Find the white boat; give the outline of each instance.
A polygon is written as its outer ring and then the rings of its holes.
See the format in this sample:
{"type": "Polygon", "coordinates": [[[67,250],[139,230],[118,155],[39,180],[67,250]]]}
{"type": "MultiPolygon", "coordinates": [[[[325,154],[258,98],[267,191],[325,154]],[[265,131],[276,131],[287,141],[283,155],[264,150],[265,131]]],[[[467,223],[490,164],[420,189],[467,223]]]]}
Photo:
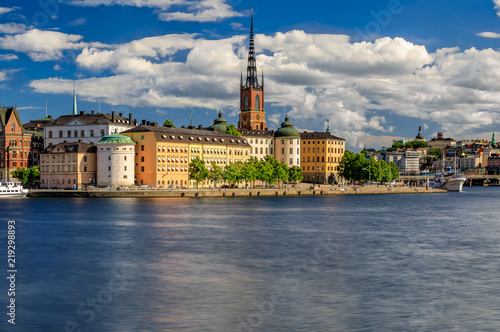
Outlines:
{"type": "Polygon", "coordinates": [[[22,185],[20,183],[16,182],[0,182],[0,198],[5,197],[23,197],[27,195],[28,193],[28,189],[23,189],[22,185]]]}
{"type": "Polygon", "coordinates": [[[463,185],[464,184],[466,180],[466,176],[462,174],[451,174],[447,176],[443,173],[437,173],[435,177],[434,183],[436,188],[444,189],[448,191],[458,191],[458,192],[462,191],[463,185]]]}

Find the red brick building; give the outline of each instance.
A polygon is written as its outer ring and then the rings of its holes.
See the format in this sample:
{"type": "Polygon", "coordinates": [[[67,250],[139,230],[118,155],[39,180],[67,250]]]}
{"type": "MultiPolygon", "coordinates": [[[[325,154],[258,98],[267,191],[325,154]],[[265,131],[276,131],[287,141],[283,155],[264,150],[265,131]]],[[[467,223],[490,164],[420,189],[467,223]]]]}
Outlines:
{"type": "Polygon", "coordinates": [[[259,84],[256,65],[254,39],[253,28],[253,16],[251,20],[250,40],[248,60],[246,81],[243,83],[243,75],[241,75],[240,90],[240,113],[238,125],[238,129],[259,130],[264,130],[268,127],[265,119],[264,100],[264,78],[263,73],[261,84],[259,84]]]}
{"type": "Polygon", "coordinates": [[[0,180],[6,179],[11,180],[12,179],[11,172],[17,169],[17,167],[28,167],[32,135],[23,129],[18,112],[16,108],[0,108],[0,180]]]}

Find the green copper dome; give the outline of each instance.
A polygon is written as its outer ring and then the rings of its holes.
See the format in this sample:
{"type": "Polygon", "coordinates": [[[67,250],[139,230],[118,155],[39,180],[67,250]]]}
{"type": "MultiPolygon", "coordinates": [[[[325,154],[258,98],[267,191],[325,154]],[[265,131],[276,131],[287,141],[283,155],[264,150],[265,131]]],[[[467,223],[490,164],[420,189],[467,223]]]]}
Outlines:
{"type": "Polygon", "coordinates": [[[293,137],[300,138],[300,134],[297,130],[293,128],[293,124],[289,121],[289,118],[287,114],[285,117],[285,121],[281,124],[281,128],[280,128],[275,132],[274,137],[293,137]]]}
{"type": "Polygon", "coordinates": [[[102,137],[100,141],[96,144],[136,144],[136,143],[132,141],[130,137],[126,136],[116,133],[110,135],[102,137]]]}
{"type": "Polygon", "coordinates": [[[222,116],[222,112],[223,111],[219,110],[219,117],[214,120],[214,124],[209,127],[209,129],[214,129],[220,132],[225,132],[228,125],[227,126],[227,122],[222,116]]]}

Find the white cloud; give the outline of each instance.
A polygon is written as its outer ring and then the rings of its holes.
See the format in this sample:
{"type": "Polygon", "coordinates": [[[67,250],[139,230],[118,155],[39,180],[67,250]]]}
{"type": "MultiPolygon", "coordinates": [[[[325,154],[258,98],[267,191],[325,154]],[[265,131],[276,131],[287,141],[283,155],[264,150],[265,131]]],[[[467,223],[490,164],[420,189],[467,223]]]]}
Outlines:
{"type": "Polygon", "coordinates": [[[26,25],[22,24],[23,23],[17,24],[19,23],[8,23],[4,24],[0,24],[0,33],[3,34],[16,34],[24,32],[27,28],[26,25]]]}
{"type": "MultiPolygon", "coordinates": [[[[484,128],[500,125],[500,52],[492,50],[445,48],[430,54],[424,46],[413,44],[401,38],[381,38],[372,42],[352,43],[347,35],[308,34],[302,31],[290,31],[272,36],[256,35],[256,44],[260,53],[257,57],[259,75],[265,69],[266,106],[268,122],[271,128],[281,123],[286,112],[298,128],[309,128],[314,123],[320,131],[320,125],[329,118],[332,133],[347,139],[350,148],[366,146],[368,136],[392,135],[395,129],[394,115],[415,118],[415,132],[409,136],[414,137],[419,124],[425,121],[454,137],[473,137],[482,133],[484,128]]],[[[246,35],[216,40],[205,40],[189,33],[146,38],[119,45],[105,47],[85,46],[76,59],[82,73],[112,73],[107,77],[81,78],[78,83],[79,98],[95,101],[97,97],[112,105],[149,106],[161,109],[179,109],[190,107],[234,109],[239,105],[239,71],[246,67],[246,35]]],[[[30,85],[37,93],[71,93],[73,81],[57,78],[33,80],[30,85]]]]}
{"type": "Polygon", "coordinates": [[[0,70],[0,82],[3,81],[7,81],[11,79],[12,79],[12,74],[13,74],[21,69],[4,69],[0,70]]]}
{"type": "Polygon", "coordinates": [[[185,21],[208,22],[216,21],[227,18],[243,16],[243,14],[233,11],[231,6],[224,0],[202,0],[198,2],[190,3],[188,7],[188,12],[163,12],[159,14],[159,19],[166,21],[185,21]]]}
{"type": "Polygon", "coordinates": [[[9,35],[4,37],[0,37],[0,48],[3,49],[26,53],[33,61],[41,61],[56,60],[62,57],[62,51],[73,49],[81,49],[89,44],[81,42],[82,36],[78,35],[65,34],[57,31],[48,31],[33,29],[21,34],[13,35],[9,35]]]}
{"type": "Polygon", "coordinates": [[[14,7],[10,8],[4,7],[0,7],[0,15],[11,12],[17,9],[19,9],[19,7],[14,7]]]}
{"type": "Polygon", "coordinates": [[[159,19],[166,21],[183,21],[206,22],[216,21],[227,18],[242,16],[243,14],[233,11],[231,5],[227,3],[227,0],[201,0],[197,1],[179,0],[74,0],[69,4],[81,6],[98,6],[103,5],[108,6],[117,5],[155,8],[159,9],[159,19]],[[171,7],[185,7],[186,11],[170,11],[171,7]]]}
{"type": "Polygon", "coordinates": [[[13,54],[0,54],[0,61],[8,61],[17,60],[19,57],[17,55],[13,54]]]}
{"type": "Polygon", "coordinates": [[[500,0],[493,0],[493,1],[495,5],[495,7],[493,8],[497,9],[497,15],[500,16],[500,0]]]}
{"type": "Polygon", "coordinates": [[[86,24],[87,20],[86,18],[79,18],[73,21],[68,23],[68,25],[73,26],[81,26],[86,24]]]}
{"type": "Polygon", "coordinates": [[[486,38],[492,38],[497,39],[495,38],[500,38],[500,33],[490,32],[480,32],[482,33],[477,33],[478,36],[486,38]]]}

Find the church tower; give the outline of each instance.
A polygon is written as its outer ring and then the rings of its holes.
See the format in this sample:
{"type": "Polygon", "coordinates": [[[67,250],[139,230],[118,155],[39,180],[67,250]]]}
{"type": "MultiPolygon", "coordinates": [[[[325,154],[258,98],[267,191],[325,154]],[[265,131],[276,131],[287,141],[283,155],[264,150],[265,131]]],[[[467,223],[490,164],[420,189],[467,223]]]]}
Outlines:
{"type": "Polygon", "coordinates": [[[262,72],[261,86],[259,84],[256,65],[253,26],[253,12],[252,10],[251,21],[249,48],[246,81],[243,80],[243,75],[241,75],[240,90],[240,113],[238,125],[238,129],[260,130],[264,130],[267,128],[267,124],[265,120],[264,99],[264,76],[262,72]]]}

